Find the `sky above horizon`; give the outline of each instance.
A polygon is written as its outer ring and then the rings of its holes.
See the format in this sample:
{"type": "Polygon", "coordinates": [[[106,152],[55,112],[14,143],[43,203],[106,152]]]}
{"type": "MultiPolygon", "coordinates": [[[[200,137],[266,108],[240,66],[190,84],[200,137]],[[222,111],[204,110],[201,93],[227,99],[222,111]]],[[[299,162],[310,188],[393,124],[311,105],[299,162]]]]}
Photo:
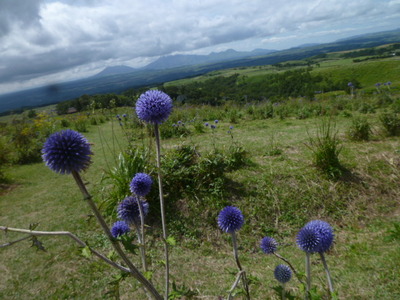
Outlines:
{"type": "Polygon", "coordinates": [[[240,51],[248,51],[258,48],[280,50],[308,43],[324,43],[355,35],[399,28],[400,12],[400,0],[286,0],[277,5],[277,0],[252,0],[246,1],[228,0],[149,0],[145,1],[129,0],[0,0],[0,94],[33,87],[86,77],[98,73],[107,66],[124,65],[134,67],[141,67],[164,55],[179,54],[204,54],[232,49],[240,51]]]}

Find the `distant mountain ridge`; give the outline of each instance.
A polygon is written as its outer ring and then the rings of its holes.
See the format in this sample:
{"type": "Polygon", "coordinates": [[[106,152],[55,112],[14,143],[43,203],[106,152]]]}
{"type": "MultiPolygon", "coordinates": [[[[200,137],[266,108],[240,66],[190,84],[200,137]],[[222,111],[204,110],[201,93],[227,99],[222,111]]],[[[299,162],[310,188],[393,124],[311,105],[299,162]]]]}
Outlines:
{"type": "Polygon", "coordinates": [[[385,44],[400,42],[400,29],[363,35],[353,38],[349,38],[331,43],[321,44],[309,47],[299,47],[278,51],[263,55],[260,49],[249,52],[255,54],[251,56],[240,57],[241,53],[232,49],[219,53],[210,53],[207,59],[201,56],[191,55],[167,56],[156,61],[141,69],[136,69],[125,66],[119,66],[109,67],[94,76],[84,79],[61,83],[56,86],[41,87],[7,94],[0,95],[0,113],[22,108],[28,108],[52,104],[79,97],[84,94],[93,95],[91,94],[119,93],[131,88],[160,85],[165,82],[201,75],[212,71],[231,68],[266,65],[274,64],[292,60],[299,60],[325,53],[374,47],[385,44]],[[222,58],[213,62],[201,63],[201,59],[211,60],[220,55],[222,58]],[[171,66],[161,70],[162,64],[171,66]]]}
{"type": "Polygon", "coordinates": [[[260,49],[256,49],[250,52],[238,51],[231,49],[220,52],[213,52],[207,55],[186,55],[182,54],[174,55],[170,55],[161,57],[155,61],[145,66],[143,69],[150,70],[156,70],[186,66],[188,66],[211,63],[227,61],[228,60],[239,59],[270,54],[271,53],[276,52],[276,50],[260,49]]]}
{"type": "Polygon", "coordinates": [[[113,66],[105,68],[104,70],[98,73],[91,77],[101,77],[106,76],[123,74],[130,73],[136,70],[135,68],[130,67],[122,65],[118,66],[113,66]]]}

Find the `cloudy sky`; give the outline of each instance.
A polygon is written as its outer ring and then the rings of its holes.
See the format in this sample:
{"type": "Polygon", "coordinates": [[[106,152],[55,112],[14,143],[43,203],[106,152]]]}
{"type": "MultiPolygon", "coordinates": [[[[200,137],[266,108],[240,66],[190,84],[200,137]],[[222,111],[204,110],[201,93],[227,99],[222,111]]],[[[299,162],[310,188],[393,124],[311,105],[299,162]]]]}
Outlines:
{"type": "Polygon", "coordinates": [[[323,43],[358,34],[399,28],[400,12],[400,0],[287,0],[283,1],[271,0],[134,0],[0,0],[0,94],[16,90],[89,76],[98,72],[107,66],[124,65],[135,67],[142,66],[163,55],[174,54],[207,54],[213,51],[221,51],[231,48],[238,50],[251,50],[256,48],[273,49],[283,49],[306,43],[323,43]]]}

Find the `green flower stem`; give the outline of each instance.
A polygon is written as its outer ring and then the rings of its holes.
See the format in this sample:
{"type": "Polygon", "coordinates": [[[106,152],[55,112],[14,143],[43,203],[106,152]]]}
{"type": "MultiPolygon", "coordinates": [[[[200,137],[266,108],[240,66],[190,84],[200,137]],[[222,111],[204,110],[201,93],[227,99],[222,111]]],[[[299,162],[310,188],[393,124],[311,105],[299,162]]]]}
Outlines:
{"type": "Polygon", "coordinates": [[[334,293],[334,291],[332,282],[331,277],[328,266],[326,262],[326,260],[324,255],[321,251],[320,255],[325,271],[326,271],[327,279],[329,287],[330,293],[332,296],[334,293]]]}
{"type": "Polygon", "coordinates": [[[239,260],[237,247],[237,243],[235,231],[234,231],[230,234],[232,235],[232,239],[234,255],[236,263],[238,268],[241,273],[242,283],[243,283],[243,287],[246,293],[246,299],[250,300],[250,295],[248,285],[246,274],[244,270],[243,270],[239,260]]]}
{"type": "Polygon", "coordinates": [[[86,200],[96,217],[103,230],[112,244],[112,245],[118,254],[121,258],[127,265],[132,275],[153,295],[154,299],[161,300],[162,298],[161,296],[155,288],[143,275],[133,264],[122,249],[120,245],[117,241],[112,235],[109,228],[106,223],[104,219],[98,210],[96,205],[93,200],[91,195],[88,192],[85,185],[82,180],[78,172],[74,171],[73,170],[72,174],[84,197],[84,200],[86,200]]]}
{"type": "Polygon", "coordinates": [[[306,273],[307,277],[306,294],[306,299],[310,298],[309,297],[310,292],[311,288],[311,270],[310,257],[310,253],[306,252],[306,273]]]}
{"type": "Polygon", "coordinates": [[[168,238],[166,225],[165,210],[163,192],[162,186],[161,165],[161,149],[160,136],[158,124],[155,124],[155,131],[157,158],[158,181],[159,187],[159,195],[160,201],[161,215],[163,235],[164,244],[165,262],[165,300],[168,300],[169,292],[169,260],[168,245],[167,238],[168,238]]]}
{"type": "Polygon", "coordinates": [[[148,271],[146,257],[145,235],[144,228],[144,215],[143,208],[140,202],[140,197],[138,197],[138,205],[140,216],[141,223],[140,225],[140,229],[138,228],[137,227],[139,240],[141,244],[140,251],[141,249],[142,262],[144,271],[146,272],[148,271]],[[140,230],[140,234],[139,232],[140,230]]]}
{"type": "Polygon", "coordinates": [[[302,280],[301,279],[300,275],[298,274],[296,270],[290,262],[286,259],[277,253],[274,252],[273,254],[278,258],[282,260],[287,264],[288,264],[290,268],[291,268],[293,272],[296,276],[296,277],[302,285],[303,284],[304,284],[302,280]]]}
{"type": "Polygon", "coordinates": [[[282,283],[281,286],[282,286],[281,299],[284,300],[285,298],[285,283],[282,283]]]}

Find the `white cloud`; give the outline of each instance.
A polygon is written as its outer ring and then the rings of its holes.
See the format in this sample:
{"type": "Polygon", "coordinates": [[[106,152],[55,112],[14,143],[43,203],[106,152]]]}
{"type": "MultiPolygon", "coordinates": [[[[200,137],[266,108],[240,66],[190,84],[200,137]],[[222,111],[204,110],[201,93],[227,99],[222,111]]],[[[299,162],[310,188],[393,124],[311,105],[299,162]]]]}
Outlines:
{"type": "Polygon", "coordinates": [[[376,25],[380,22],[386,22],[385,27],[394,24],[400,13],[400,0],[381,0],[378,6],[375,0],[287,0],[278,4],[276,0],[255,0],[251,1],[225,0],[218,1],[212,0],[150,0],[144,1],[122,0],[115,1],[103,0],[0,0],[0,88],[6,89],[9,83],[16,87],[16,82],[33,84],[38,77],[41,83],[51,74],[69,79],[77,75],[76,69],[84,74],[107,64],[133,64],[139,61],[148,61],[157,56],[186,51],[197,52],[204,48],[211,49],[223,48],[228,45],[238,45],[242,42],[248,45],[276,45],[281,42],[299,41],[300,38],[310,38],[337,34],[345,32],[356,33],[358,28],[367,23],[376,25]]]}

